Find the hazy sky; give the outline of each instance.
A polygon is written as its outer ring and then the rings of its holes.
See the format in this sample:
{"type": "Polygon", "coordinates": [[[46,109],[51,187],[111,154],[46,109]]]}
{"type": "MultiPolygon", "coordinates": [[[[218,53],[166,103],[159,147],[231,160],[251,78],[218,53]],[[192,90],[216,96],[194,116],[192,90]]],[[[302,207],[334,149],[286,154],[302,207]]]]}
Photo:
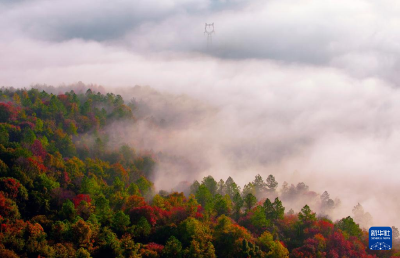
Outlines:
{"type": "Polygon", "coordinates": [[[400,94],[398,89],[400,46],[400,2],[384,0],[375,1],[275,0],[226,1],[186,0],[107,1],[103,0],[32,0],[22,1],[0,0],[0,85],[22,87],[37,83],[56,85],[80,81],[112,87],[146,85],[171,94],[186,94],[216,108],[217,113],[185,128],[179,128],[164,143],[151,145],[164,151],[173,150],[193,157],[199,154],[211,165],[203,174],[213,173],[225,178],[231,174],[243,182],[254,178],[255,173],[275,173],[280,181],[286,180],[292,183],[303,181],[321,193],[325,190],[347,202],[347,214],[358,201],[383,225],[400,224],[396,218],[400,208],[395,198],[400,184],[400,94]],[[204,26],[205,22],[215,22],[215,32],[212,48],[207,48],[204,26]]]}

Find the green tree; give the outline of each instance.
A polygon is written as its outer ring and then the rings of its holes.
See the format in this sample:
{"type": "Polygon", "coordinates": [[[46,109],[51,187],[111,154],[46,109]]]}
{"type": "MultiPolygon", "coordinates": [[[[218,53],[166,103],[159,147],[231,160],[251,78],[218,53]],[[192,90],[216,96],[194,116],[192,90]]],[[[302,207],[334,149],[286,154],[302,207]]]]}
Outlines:
{"type": "Polygon", "coordinates": [[[231,212],[232,206],[232,202],[229,196],[229,195],[222,196],[218,194],[216,196],[215,194],[214,208],[217,213],[217,216],[219,216],[223,214],[228,214],[231,212]]]}
{"type": "Polygon", "coordinates": [[[265,257],[274,258],[288,258],[289,256],[289,251],[278,241],[274,241],[273,238],[272,234],[271,234],[267,231],[265,231],[258,239],[259,247],[260,245],[261,250],[265,252],[265,257]]]}
{"type": "Polygon", "coordinates": [[[208,176],[203,178],[202,185],[206,186],[208,190],[209,190],[212,195],[215,195],[217,192],[217,187],[218,189],[217,183],[212,176],[208,176]]]}
{"type": "Polygon", "coordinates": [[[122,255],[122,251],[120,247],[120,243],[115,233],[111,231],[108,227],[103,227],[97,237],[98,237],[97,243],[99,244],[99,253],[101,253],[103,257],[119,257],[122,255]]]}
{"type": "Polygon", "coordinates": [[[141,176],[136,182],[136,184],[138,187],[143,196],[149,196],[147,195],[151,194],[153,188],[153,184],[149,181],[143,176],[141,176]]]}
{"type": "Polygon", "coordinates": [[[304,224],[308,224],[314,221],[316,221],[316,214],[313,212],[312,211],[308,205],[305,205],[301,210],[301,211],[298,215],[299,221],[300,221],[304,224]]]}
{"type": "Polygon", "coordinates": [[[264,210],[262,206],[258,206],[252,211],[253,213],[250,220],[251,220],[251,223],[255,228],[258,233],[262,233],[270,224],[270,222],[267,218],[264,210]]]}
{"type": "Polygon", "coordinates": [[[240,193],[240,189],[231,177],[230,177],[226,180],[225,185],[225,190],[228,195],[233,199],[236,194],[239,193],[240,193]]]}
{"type": "Polygon", "coordinates": [[[140,191],[138,187],[135,183],[131,183],[128,188],[127,190],[130,195],[135,195],[140,196],[140,191]]]}
{"type": "Polygon", "coordinates": [[[66,219],[72,222],[75,219],[76,215],[76,210],[73,203],[69,200],[67,199],[63,204],[61,209],[59,213],[59,214],[62,219],[66,219]]]}
{"type": "Polygon", "coordinates": [[[233,198],[234,208],[234,212],[236,219],[238,219],[240,215],[240,212],[244,204],[244,201],[242,197],[239,192],[236,192],[236,193],[233,198]]]}
{"type": "Polygon", "coordinates": [[[9,135],[8,131],[5,126],[1,125],[0,126],[0,144],[7,145],[9,141],[9,135]]]}
{"type": "Polygon", "coordinates": [[[244,202],[247,210],[248,211],[256,204],[257,200],[257,198],[252,194],[251,193],[247,194],[244,198],[244,202]]]}
{"type": "Polygon", "coordinates": [[[266,181],[266,186],[268,191],[271,192],[275,192],[278,186],[278,182],[276,181],[274,176],[273,175],[269,175],[266,181]]]}
{"type": "Polygon", "coordinates": [[[221,195],[222,196],[224,196],[226,193],[226,186],[223,180],[222,179],[218,182],[217,187],[217,193],[221,195]]]}
{"type": "Polygon", "coordinates": [[[267,218],[271,220],[283,219],[284,215],[285,208],[283,207],[282,203],[279,199],[278,196],[273,203],[267,198],[264,203],[263,206],[264,207],[267,218]]]}
{"type": "Polygon", "coordinates": [[[127,228],[130,224],[130,219],[128,215],[126,215],[123,211],[119,211],[114,214],[114,215],[111,222],[111,227],[117,232],[121,233],[125,232],[127,228]]]}
{"type": "Polygon", "coordinates": [[[212,199],[212,195],[208,188],[203,184],[201,184],[198,189],[195,195],[198,202],[204,207],[205,207],[207,203],[209,203],[212,199]]]}
{"type": "Polygon", "coordinates": [[[335,228],[339,229],[347,233],[348,235],[357,237],[361,237],[362,235],[362,231],[359,226],[359,225],[355,223],[353,219],[349,216],[347,217],[342,219],[335,224],[335,228]]]}
{"type": "Polygon", "coordinates": [[[23,91],[22,95],[22,99],[21,102],[24,107],[30,107],[32,105],[32,101],[30,100],[29,96],[26,91],[23,91]]]}
{"type": "Polygon", "coordinates": [[[244,240],[243,238],[241,247],[236,257],[245,258],[252,257],[261,258],[262,256],[261,249],[260,251],[259,247],[245,239],[244,240]]]}
{"type": "Polygon", "coordinates": [[[23,133],[22,141],[26,143],[31,144],[36,140],[36,136],[34,132],[31,129],[27,128],[29,129],[25,129],[23,133]]]}
{"type": "Polygon", "coordinates": [[[109,200],[102,194],[98,196],[96,196],[95,201],[95,214],[96,216],[102,224],[108,224],[112,218],[112,211],[109,204],[109,200]]]}
{"type": "Polygon", "coordinates": [[[141,217],[138,222],[135,228],[135,235],[138,236],[142,237],[146,237],[150,234],[151,230],[151,226],[145,217],[141,217]]]}
{"type": "Polygon", "coordinates": [[[180,241],[176,238],[173,236],[171,236],[166,243],[164,249],[163,249],[161,257],[166,258],[174,257],[177,258],[181,258],[183,253],[182,252],[182,245],[180,241]]]}
{"type": "Polygon", "coordinates": [[[100,187],[95,178],[93,176],[92,178],[84,177],[82,181],[81,186],[80,192],[83,194],[86,194],[95,195],[98,193],[100,193],[100,187]]]}

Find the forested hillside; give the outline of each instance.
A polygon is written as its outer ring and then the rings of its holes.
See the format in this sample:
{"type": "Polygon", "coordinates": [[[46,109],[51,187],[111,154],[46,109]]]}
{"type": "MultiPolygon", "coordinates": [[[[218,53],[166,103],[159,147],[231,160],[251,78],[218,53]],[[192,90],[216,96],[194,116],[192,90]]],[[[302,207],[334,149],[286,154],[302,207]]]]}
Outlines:
{"type": "MultiPolygon", "coordinates": [[[[368,233],[360,227],[351,216],[337,221],[330,221],[329,211],[335,208],[335,203],[326,192],[322,194],[319,203],[321,212],[317,214],[306,204],[298,214],[282,205],[282,200],[315,199],[315,195],[303,182],[295,186],[283,185],[282,190],[278,190],[278,183],[273,175],[267,175],[265,181],[260,175],[241,189],[232,178],[216,181],[212,174],[200,182],[196,181],[181,192],[171,192],[155,188],[151,180],[152,172],[157,163],[158,156],[151,152],[136,151],[135,146],[109,144],[109,131],[115,123],[134,124],[145,110],[137,110],[136,102],[123,99],[120,95],[110,93],[104,94],[90,90],[80,93],[71,91],[56,95],[33,88],[28,90],[19,90],[3,88],[0,92],[0,257],[206,257],[277,257],[349,257],[400,257],[398,242],[399,232],[394,226],[395,249],[388,251],[368,251],[368,233]]],[[[357,206],[354,211],[355,216],[365,217],[361,206],[357,206]]]]}

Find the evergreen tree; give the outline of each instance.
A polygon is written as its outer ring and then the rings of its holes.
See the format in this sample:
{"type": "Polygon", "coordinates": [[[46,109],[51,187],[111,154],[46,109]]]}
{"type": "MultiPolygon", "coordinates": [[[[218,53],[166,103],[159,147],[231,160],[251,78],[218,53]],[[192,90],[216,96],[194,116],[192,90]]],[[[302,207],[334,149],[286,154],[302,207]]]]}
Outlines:
{"type": "Polygon", "coordinates": [[[266,186],[268,191],[271,192],[275,192],[278,186],[278,182],[276,181],[274,176],[273,175],[269,175],[267,179],[266,180],[266,186]]]}

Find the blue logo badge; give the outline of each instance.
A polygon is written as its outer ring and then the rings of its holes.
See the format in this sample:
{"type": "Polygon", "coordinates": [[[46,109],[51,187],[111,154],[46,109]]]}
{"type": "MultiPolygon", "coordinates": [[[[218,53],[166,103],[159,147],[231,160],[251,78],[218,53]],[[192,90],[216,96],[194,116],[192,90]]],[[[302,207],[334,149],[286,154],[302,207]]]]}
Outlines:
{"type": "Polygon", "coordinates": [[[369,246],[370,250],[391,250],[392,248],[392,228],[390,227],[371,227],[369,230],[369,246]]]}

